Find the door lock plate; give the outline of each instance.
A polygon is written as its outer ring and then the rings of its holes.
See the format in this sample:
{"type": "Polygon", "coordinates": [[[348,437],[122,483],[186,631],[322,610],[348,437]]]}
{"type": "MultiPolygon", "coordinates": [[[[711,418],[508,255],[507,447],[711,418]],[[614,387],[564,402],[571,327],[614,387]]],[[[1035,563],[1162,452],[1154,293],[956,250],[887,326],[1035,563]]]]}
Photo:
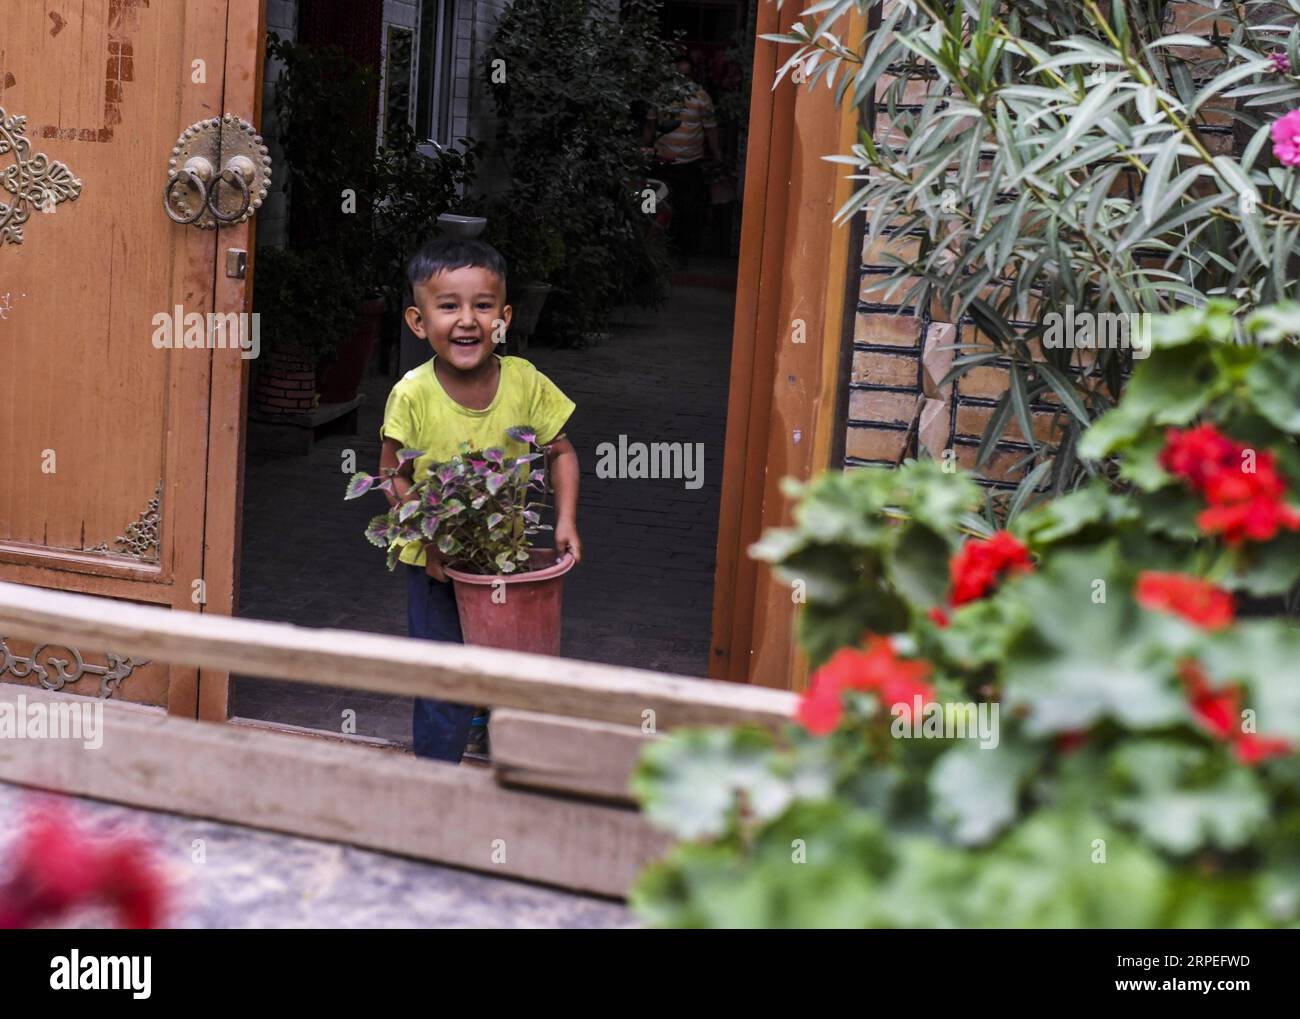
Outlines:
{"type": "Polygon", "coordinates": [[[235,225],[250,219],[266,200],[271,185],[272,160],[263,139],[252,124],[231,114],[199,121],[184,130],[172,151],[163,198],[166,214],[176,223],[206,229],[235,225]]]}

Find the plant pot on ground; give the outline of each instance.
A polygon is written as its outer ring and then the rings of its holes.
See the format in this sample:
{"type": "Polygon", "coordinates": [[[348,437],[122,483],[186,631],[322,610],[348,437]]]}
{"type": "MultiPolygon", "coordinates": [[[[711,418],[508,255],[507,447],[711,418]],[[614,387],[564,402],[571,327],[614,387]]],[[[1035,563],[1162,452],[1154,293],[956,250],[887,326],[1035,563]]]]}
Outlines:
{"type": "Polygon", "coordinates": [[[528,340],[536,330],[538,322],[547,299],[553,289],[549,283],[529,281],[511,285],[511,304],[513,311],[509,332],[510,336],[516,340],[519,351],[526,351],[528,340]]]}
{"type": "MultiPolygon", "coordinates": [[[[433,464],[421,471],[406,499],[371,521],[365,533],[371,543],[387,549],[389,569],[395,568],[402,549],[411,542],[422,542],[431,561],[441,563],[454,584],[464,640],[470,644],[556,655],[560,651],[562,579],[575,562],[571,554],[557,559],[553,549],[532,548],[532,536],[549,527],[540,523],[546,471],[533,466],[543,455],[529,427],[509,429],[510,439],[527,444],[527,453],[510,457],[501,449],[472,450],[466,445],[449,462],[433,464]]],[[[395,477],[407,462],[418,461],[423,452],[406,449],[398,452],[399,466],[377,476],[358,472],[349,483],[345,498],[355,498],[374,488],[393,494],[395,477]]]]}
{"type": "Polygon", "coordinates": [[[318,387],[321,403],[347,403],[356,397],[366,368],[372,356],[379,337],[387,302],[383,296],[366,299],[361,302],[355,326],[346,340],[340,344],[335,359],[322,367],[318,387]]]}

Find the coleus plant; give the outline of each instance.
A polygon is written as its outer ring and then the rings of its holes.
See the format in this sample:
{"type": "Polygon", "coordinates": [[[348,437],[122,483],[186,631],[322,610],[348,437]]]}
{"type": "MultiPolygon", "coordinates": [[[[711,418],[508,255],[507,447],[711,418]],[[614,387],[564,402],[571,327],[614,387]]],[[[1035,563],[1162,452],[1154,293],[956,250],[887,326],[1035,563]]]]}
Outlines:
{"type": "Polygon", "coordinates": [[[799,497],[794,526],[768,533],[752,551],[791,583],[800,639],[816,669],[788,730],[776,735],[750,728],[681,731],[649,747],[633,780],[644,810],[682,842],[641,877],[632,902],[648,922],[680,926],[990,926],[1207,927],[1300,925],[1300,629],[1291,613],[1300,574],[1300,307],[1283,304],[1240,315],[1230,302],[1215,301],[1156,321],[1152,356],[1139,366],[1117,406],[1082,437],[1089,478],[1069,494],[1018,499],[1007,519],[981,515],[988,502],[970,478],[934,461],[830,473],[788,490],[799,497]],[[950,709],[968,705],[987,711],[993,728],[975,741],[949,726],[950,709]]]}
{"type": "MultiPolygon", "coordinates": [[[[365,533],[370,543],[388,550],[388,568],[394,570],[402,548],[411,541],[434,545],[450,566],[476,574],[510,574],[527,568],[532,536],[548,528],[540,522],[545,490],[545,470],[533,465],[546,454],[538,447],[533,429],[521,426],[506,430],[510,438],[528,445],[528,452],[516,457],[507,456],[501,448],[474,450],[462,443],[461,451],[449,461],[430,465],[424,477],[417,479],[404,500],[370,521],[365,533]]],[[[398,452],[398,467],[384,469],[379,475],[356,473],[348,483],[345,499],[356,498],[373,489],[394,494],[394,479],[407,463],[424,455],[421,450],[403,449],[398,452]]]]}

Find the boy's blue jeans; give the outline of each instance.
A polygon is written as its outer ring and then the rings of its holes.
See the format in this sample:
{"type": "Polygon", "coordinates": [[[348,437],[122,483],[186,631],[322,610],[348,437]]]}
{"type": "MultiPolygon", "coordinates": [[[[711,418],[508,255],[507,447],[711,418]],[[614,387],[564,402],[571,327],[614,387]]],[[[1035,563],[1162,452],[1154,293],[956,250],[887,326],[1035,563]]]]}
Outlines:
{"type": "MultiPolygon", "coordinates": [[[[403,563],[407,579],[408,603],[408,635],[413,638],[461,643],[463,640],[453,586],[450,582],[441,583],[428,576],[423,567],[403,563]]],[[[413,714],[413,736],[414,752],[418,756],[460,763],[476,711],[476,707],[429,699],[415,698],[413,714]]]]}

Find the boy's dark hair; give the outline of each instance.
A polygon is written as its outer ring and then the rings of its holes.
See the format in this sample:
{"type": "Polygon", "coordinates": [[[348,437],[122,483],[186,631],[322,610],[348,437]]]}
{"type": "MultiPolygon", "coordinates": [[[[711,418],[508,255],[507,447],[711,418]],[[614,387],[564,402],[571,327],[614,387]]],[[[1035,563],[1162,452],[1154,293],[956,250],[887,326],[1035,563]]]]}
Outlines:
{"type": "Polygon", "coordinates": [[[407,266],[408,300],[412,298],[414,287],[425,282],[438,273],[471,267],[485,269],[497,276],[505,283],[507,276],[507,266],[504,257],[491,245],[475,239],[440,238],[428,242],[412,257],[407,266]]]}

